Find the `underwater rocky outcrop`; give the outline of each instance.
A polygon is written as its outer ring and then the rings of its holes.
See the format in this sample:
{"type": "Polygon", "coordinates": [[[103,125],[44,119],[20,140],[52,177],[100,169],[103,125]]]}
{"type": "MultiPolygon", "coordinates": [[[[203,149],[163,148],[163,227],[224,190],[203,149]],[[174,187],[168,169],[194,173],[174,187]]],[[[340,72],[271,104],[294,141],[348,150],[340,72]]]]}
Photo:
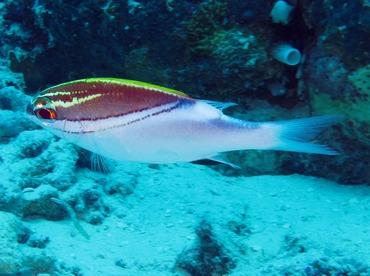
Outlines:
{"type": "Polygon", "coordinates": [[[227,248],[217,238],[210,223],[205,220],[200,222],[196,232],[198,239],[194,247],[186,250],[179,255],[174,268],[174,271],[182,271],[187,273],[190,275],[227,275],[236,265],[236,261],[232,256],[227,248]]]}
{"type": "Polygon", "coordinates": [[[370,4],[366,1],[324,1],[324,7],[320,1],[313,1],[304,11],[306,24],[319,31],[314,43],[307,49],[307,56],[303,71],[303,79],[311,110],[313,114],[331,114],[335,112],[346,115],[346,119],[341,124],[338,132],[333,135],[339,148],[345,155],[334,160],[330,160],[325,164],[335,170],[337,175],[332,177],[342,183],[366,183],[368,162],[370,155],[369,151],[370,115],[369,111],[370,101],[370,64],[369,45],[365,42],[370,34],[370,4]]]}
{"type": "Polygon", "coordinates": [[[35,275],[39,273],[49,273],[54,271],[56,260],[45,251],[43,249],[48,241],[48,237],[41,237],[27,229],[17,217],[10,213],[0,211],[0,218],[2,222],[0,229],[0,243],[1,247],[0,252],[0,273],[3,275],[35,275]]]}
{"type": "Polygon", "coordinates": [[[344,155],[331,158],[293,154],[269,153],[237,153],[230,157],[245,168],[238,172],[224,172],[230,174],[303,173],[326,177],[344,183],[365,183],[369,177],[366,165],[369,159],[369,115],[368,111],[369,91],[368,79],[370,59],[367,39],[370,33],[369,4],[365,1],[307,1],[288,0],[285,5],[289,8],[282,23],[270,17],[276,1],[268,1],[262,6],[253,1],[212,0],[204,1],[104,1],[92,0],[79,3],[72,1],[8,1],[2,2],[0,50],[3,61],[2,70],[12,70],[14,78],[2,78],[2,87],[14,86],[30,95],[50,85],[83,77],[102,76],[121,77],[146,81],[178,89],[199,98],[237,102],[241,106],[229,111],[234,115],[251,120],[273,120],[314,115],[339,113],[349,116],[321,139],[344,155]],[[296,66],[289,66],[274,59],[271,54],[272,47],[282,42],[290,44],[302,53],[302,62],[296,66]],[[275,160],[266,166],[259,166],[267,159],[275,160]]]}
{"type": "MultiPolygon", "coordinates": [[[[122,1],[117,0],[59,1],[3,0],[0,6],[0,274],[21,275],[49,274],[62,275],[82,275],[79,267],[60,262],[47,248],[53,237],[40,234],[27,227],[25,222],[39,219],[59,222],[70,221],[68,236],[78,237],[85,241],[91,237],[85,225],[97,228],[112,217],[123,219],[130,216],[134,205],[125,199],[136,190],[141,174],[119,165],[107,174],[91,171],[90,154],[37,127],[24,116],[25,106],[36,92],[51,85],[84,77],[105,76],[135,79],[175,88],[197,98],[239,103],[237,107],[225,111],[239,118],[256,121],[277,120],[326,114],[343,114],[347,117],[318,137],[318,142],[327,144],[340,152],[339,156],[323,156],[295,153],[254,151],[230,153],[228,158],[241,167],[240,171],[219,164],[213,168],[228,176],[296,173],[323,177],[344,184],[369,184],[370,136],[370,3],[364,0],[304,0],[268,1],[208,0],[156,1],[152,0],[122,1]],[[271,50],[282,42],[289,44],[302,54],[302,61],[296,66],[289,66],[273,58],[271,50]],[[290,7],[283,21],[273,20],[270,13],[277,2],[283,2],[290,7]]],[[[238,258],[246,258],[250,252],[264,252],[258,245],[239,246],[239,240],[256,233],[245,222],[244,212],[238,220],[230,220],[219,229],[212,220],[202,220],[195,226],[188,226],[195,234],[188,247],[175,251],[171,269],[194,275],[223,275],[232,272],[238,265],[238,258]]],[[[310,249],[302,236],[287,235],[277,256],[282,259],[261,268],[261,275],[277,271],[281,274],[325,275],[332,273],[344,275],[368,275],[370,269],[355,257],[347,259],[335,251],[331,260],[319,251],[308,262],[304,256],[307,251],[318,250],[314,245],[310,249]],[[287,255],[292,263],[285,263],[287,255]]],[[[160,166],[151,165],[146,170],[148,184],[167,177],[158,173],[160,166]]],[[[121,222],[114,226],[135,231],[142,225],[139,217],[137,224],[127,225],[121,222]]],[[[116,258],[114,264],[123,270],[130,266],[124,259],[116,258]]],[[[199,207],[185,204],[180,206],[191,213],[199,207]]],[[[221,193],[211,189],[210,194],[216,197],[221,193]]],[[[194,179],[188,186],[197,185],[194,179]]]]}

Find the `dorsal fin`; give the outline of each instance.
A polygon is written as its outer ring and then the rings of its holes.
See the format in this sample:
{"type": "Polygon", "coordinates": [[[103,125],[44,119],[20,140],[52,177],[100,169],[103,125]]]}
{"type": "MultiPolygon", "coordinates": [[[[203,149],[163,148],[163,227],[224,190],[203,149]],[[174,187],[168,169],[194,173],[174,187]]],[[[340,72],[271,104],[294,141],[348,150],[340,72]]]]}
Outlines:
{"type": "Polygon", "coordinates": [[[210,105],[222,111],[227,108],[232,106],[236,106],[238,104],[231,102],[223,102],[207,100],[199,100],[210,105]]]}

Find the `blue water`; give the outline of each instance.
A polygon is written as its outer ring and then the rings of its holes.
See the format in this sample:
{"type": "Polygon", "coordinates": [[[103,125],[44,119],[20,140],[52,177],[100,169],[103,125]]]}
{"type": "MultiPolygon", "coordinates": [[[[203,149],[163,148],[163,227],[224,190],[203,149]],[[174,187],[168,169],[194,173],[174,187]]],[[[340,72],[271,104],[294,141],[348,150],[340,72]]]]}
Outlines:
{"type": "Polygon", "coordinates": [[[0,5],[0,218],[0,275],[370,275],[369,181],[370,139],[369,135],[370,55],[370,7],[368,1],[267,1],[263,2],[230,0],[226,1],[114,1],[34,1],[4,0],[0,5]],[[332,156],[274,151],[241,151],[226,154],[227,159],[241,169],[221,164],[200,163],[152,164],[109,162],[103,171],[93,169],[88,152],[42,129],[27,118],[25,110],[28,103],[39,92],[53,85],[78,79],[92,77],[115,77],[143,81],[183,91],[193,98],[237,103],[224,112],[231,116],[250,121],[274,121],[330,114],[346,115],[344,119],[328,128],[311,142],[327,145],[341,154],[332,156]],[[282,45],[288,45],[285,52],[277,49],[282,45]]]}

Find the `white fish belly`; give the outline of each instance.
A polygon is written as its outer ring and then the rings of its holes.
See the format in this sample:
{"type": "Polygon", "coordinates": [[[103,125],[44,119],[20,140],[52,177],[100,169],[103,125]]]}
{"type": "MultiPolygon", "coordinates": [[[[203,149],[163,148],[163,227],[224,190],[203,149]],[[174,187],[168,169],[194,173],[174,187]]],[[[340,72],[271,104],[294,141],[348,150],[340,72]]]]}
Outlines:
{"type": "Polygon", "coordinates": [[[203,102],[198,102],[194,105],[182,107],[172,111],[153,116],[131,124],[91,134],[85,134],[77,144],[92,151],[115,160],[155,163],[189,162],[211,157],[221,152],[244,149],[268,148],[271,138],[266,130],[256,123],[249,123],[223,115],[221,111],[203,102]]]}

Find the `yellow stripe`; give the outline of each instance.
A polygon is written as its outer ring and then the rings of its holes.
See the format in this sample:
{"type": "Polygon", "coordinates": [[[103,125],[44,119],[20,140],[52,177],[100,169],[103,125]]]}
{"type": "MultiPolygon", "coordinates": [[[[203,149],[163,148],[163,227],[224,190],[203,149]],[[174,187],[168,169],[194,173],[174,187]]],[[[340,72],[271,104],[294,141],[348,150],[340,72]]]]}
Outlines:
{"type": "Polygon", "coordinates": [[[91,78],[87,79],[84,79],[88,82],[103,82],[112,83],[133,87],[144,88],[153,90],[161,92],[164,92],[172,94],[176,94],[181,96],[188,97],[188,95],[180,91],[179,91],[161,86],[148,83],[139,81],[131,80],[116,78],[91,78]]]}
{"type": "MultiPolygon", "coordinates": [[[[102,96],[102,94],[93,94],[95,95],[90,95],[86,97],[81,98],[75,97],[72,98],[72,101],[68,102],[66,102],[59,100],[53,102],[53,105],[56,107],[61,107],[65,108],[72,107],[72,106],[80,104],[88,101],[102,96]]],[[[53,94],[55,95],[54,92],[53,94]]]]}
{"type": "MultiPolygon", "coordinates": [[[[180,91],[148,83],[139,81],[124,79],[116,78],[112,78],[106,77],[108,78],[90,78],[77,80],[61,84],[49,88],[46,90],[58,88],[57,87],[80,82],[92,83],[96,82],[103,83],[111,83],[124,86],[142,88],[150,90],[172,94],[174,94],[185,97],[189,97],[188,95],[180,91]]],[[[67,92],[55,92],[61,94],[59,95],[63,95],[63,93],[69,93],[67,92]]],[[[57,94],[52,94],[55,95],[57,94]]]]}

